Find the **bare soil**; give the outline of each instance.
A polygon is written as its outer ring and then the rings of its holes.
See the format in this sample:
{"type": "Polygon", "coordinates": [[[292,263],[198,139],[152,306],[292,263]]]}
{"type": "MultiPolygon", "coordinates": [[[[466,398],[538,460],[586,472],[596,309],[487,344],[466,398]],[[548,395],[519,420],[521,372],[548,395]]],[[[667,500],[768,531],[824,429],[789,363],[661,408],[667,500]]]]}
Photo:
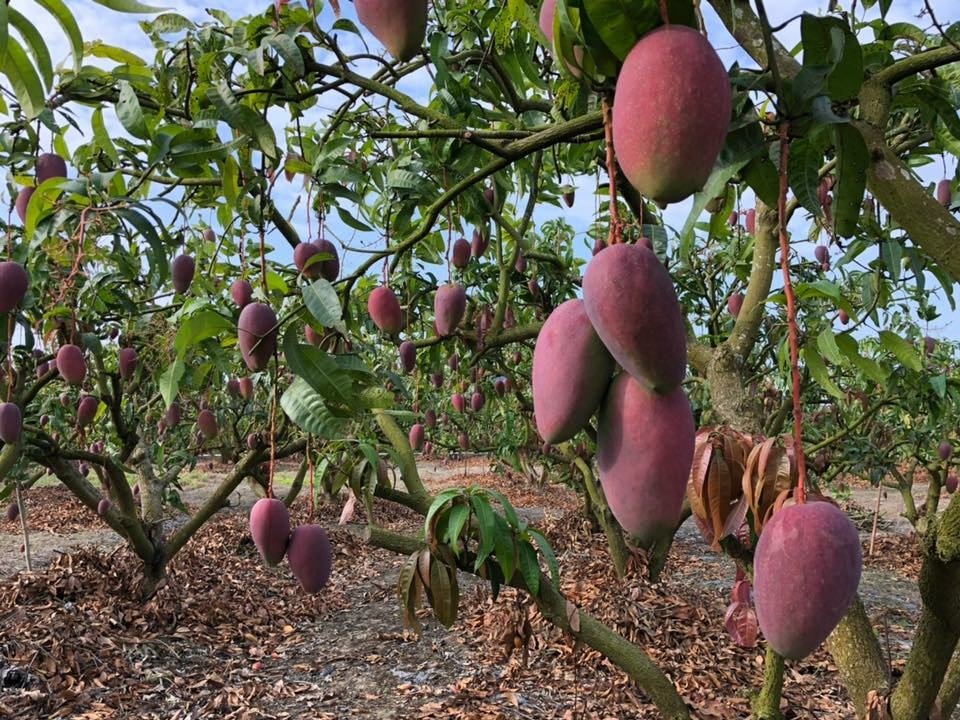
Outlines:
{"type": "MultiPolygon", "coordinates": [[[[656,718],[656,710],[607,660],[546,624],[525,598],[507,588],[496,601],[483,581],[461,574],[460,617],[450,632],[422,610],[423,632],[419,637],[402,625],[395,588],[402,558],[368,546],[337,523],[343,502],[319,507],[317,520],[329,528],[336,550],[334,575],[328,588],[316,596],[304,596],[286,566],[264,567],[248,538],[246,516],[257,496],[245,485],[172,563],[168,582],[149,603],[139,603],[134,593],[139,573],[136,560],[96,518],[60,488],[33,488],[28,503],[34,572],[24,572],[17,525],[0,520],[0,618],[0,702],[0,717],[31,718],[548,718],[656,718]],[[533,633],[519,648],[511,640],[528,620],[533,633]]],[[[538,487],[508,474],[494,473],[484,457],[463,461],[421,462],[420,470],[430,491],[472,483],[504,491],[523,515],[547,533],[561,563],[564,593],[584,611],[589,611],[647,650],[702,718],[744,718],[749,712],[747,692],[762,680],[762,648],[737,648],[722,627],[735,572],[732,561],[708,551],[691,522],[680,529],[663,580],[654,586],[644,577],[641,561],[628,579],[614,577],[603,541],[578,514],[575,494],[560,486],[538,487]]],[[[877,628],[889,642],[893,673],[901,668],[918,611],[916,547],[899,520],[899,495],[882,500],[875,556],[867,557],[861,592],[877,628]]],[[[822,650],[788,669],[784,706],[787,718],[840,718],[853,716],[828,655],[822,650]]],[[[415,534],[420,522],[404,509],[378,504],[374,512],[381,525],[415,534]]],[[[876,491],[854,489],[851,508],[868,542],[876,491]]],[[[220,476],[217,470],[182,494],[188,507],[204,501],[220,476]]],[[[309,522],[306,499],[300,498],[294,512],[295,522],[309,522]]]]}

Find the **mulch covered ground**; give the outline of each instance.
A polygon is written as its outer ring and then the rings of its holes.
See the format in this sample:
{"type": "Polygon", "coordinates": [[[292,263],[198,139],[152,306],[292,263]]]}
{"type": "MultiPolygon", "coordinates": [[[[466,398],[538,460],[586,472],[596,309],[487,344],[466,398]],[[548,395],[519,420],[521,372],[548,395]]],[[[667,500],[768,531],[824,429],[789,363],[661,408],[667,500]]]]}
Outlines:
{"type": "MultiPolygon", "coordinates": [[[[431,621],[419,641],[402,627],[394,587],[399,558],[368,546],[337,524],[340,506],[320,509],[319,521],[331,529],[336,553],[332,583],[321,595],[303,595],[286,566],[265,568],[249,539],[245,511],[225,511],[203,529],[172,563],[166,585],[146,604],[135,599],[140,574],[136,560],[126,549],[86,548],[60,556],[46,569],[0,580],[0,679],[0,718],[291,718],[400,717],[423,718],[656,718],[659,714],[609,661],[545,623],[525,597],[507,588],[494,602],[486,585],[462,576],[460,618],[449,633],[431,621]],[[508,642],[528,619],[532,633],[525,649],[508,642]]],[[[518,506],[543,510],[541,523],[558,554],[566,596],[647,650],[702,718],[744,718],[749,714],[748,692],[762,680],[762,650],[735,647],[722,625],[735,569],[731,562],[708,552],[693,532],[680,534],[661,583],[652,586],[639,570],[623,581],[613,574],[603,542],[577,514],[574,494],[558,487],[542,487],[488,472],[469,480],[504,491],[518,506]]],[[[853,716],[828,655],[822,650],[803,663],[789,663],[784,696],[789,718],[836,718],[853,716]]],[[[98,520],[58,489],[37,489],[31,507],[31,527],[90,528],[98,520]],[[50,493],[49,501],[36,502],[37,493],[50,493]]],[[[908,580],[916,576],[916,552],[909,538],[883,536],[881,550],[866,565],[908,580]]],[[[397,530],[415,532],[419,523],[405,509],[377,506],[378,521],[397,530]]],[[[306,522],[306,502],[297,502],[294,522],[306,522]]],[[[17,531],[0,521],[0,533],[17,531]]]]}

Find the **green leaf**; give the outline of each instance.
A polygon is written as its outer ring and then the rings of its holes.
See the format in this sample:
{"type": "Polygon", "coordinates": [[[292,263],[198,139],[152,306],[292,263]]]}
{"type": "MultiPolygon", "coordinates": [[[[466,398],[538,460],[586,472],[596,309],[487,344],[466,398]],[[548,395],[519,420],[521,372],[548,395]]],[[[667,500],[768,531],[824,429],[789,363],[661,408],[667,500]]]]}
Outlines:
{"type": "Polygon", "coordinates": [[[280,404],[287,416],[299,427],[304,431],[322,438],[337,438],[342,434],[343,422],[332,414],[326,406],[321,396],[313,390],[306,381],[298,377],[283,394],[280,400],[280,404]]]}
{"type": "Polygon", "coordinates": [[[457,504],[451,511],[450,510],[444,542],[451,547],[455,554],[459,554],[459,536],[463,529],[470,514],[470,507],[466,504],[457,504]]]}
{"type": "MultiPolygon", "coordinates": [[[[825,77],[827,91],[835,103],[853,99],[857,94],[863,81],[863,54],[856,37],[845,23],[835,17],[820,17],[805,13],[801,16],[801,38],[803,49],[803,65],[805,70],[812,74],[822,71],[825,77]]],[[[808,96],[819,94],[819,87],[808,96]]],[[[810,83],[809,88],[815,87],[810,83]]]]}
{"type": "Polygon", "coordinates": [[[694,231],[696,223],[710,200],[722,194],[727,184],[752,158],[752,157],[741,157],[725,164],[715,167],[703,190],[695,194],[693,205],[681,232],[681,257],[688,257],[693,247],[694,239],[694,231]]]}
{"type": "Polygon", "coordinates": [[[119,97],[116,107],[117,116],[124,128],[132,135],[141,139],[149,139],[150,137],[145,118],[136,93],[130,83],[124,80],[118,82],[119,90],[119,97]]]}
{"type": "Polygon", "coordinates": [[[211,310],[203,310],[189,317],[182,323],[175,336],[174,345],[179,357],[183,358],[189,349],[195,346],[204,340],[214,337],[224,332],[234,333],[235,329],[233,321],[211,310]]]}
{"type": "Polygon", "coordinates": [[[744,181],[764,203],[771,207],[776,207],[779,195],[779,176],[777,168],[765,153],[754,158],[742,169],[741,174],[744,181]]]}
{"type": "Polygon", "coordinates": [[[179,390],[179,385],[186,370],[186,366],[179,358],[169,365],[161,375],[158,380],[159,387],[161,395],[166,407],[169,407],[177,397],[179,390]]]}
{"type": "Polygon", "coordinates": [[[35,118],[43,112],[45,104],[44,90],[40,78],[23,49],[15,38],[8,37],[6,58],[0,70],[9,80],[24,113],[30,119],[35,118]]]}
{"type": "Polygon", "coordinates": [[[477,518],[480,541],[474,568],[475,570],[479,569],[490,555],[494,548],[496,526],[495,515],[489,503],[485,497],[475,494],[470,496],[470,501],[474,514],[477,518]]]}
{"type": "MultiPolygon", "coordinates": [[[[32,23],[23,15],[7,4],[7,12],[10,24],[18,30],[33,57],[45,88],[49,91],[52,87],[54,75],[50,54],[42,35],[32,23]]],[[[7,51],[5,46],[0,57],[4,57],[7,51]]],[[[7,37],[4,37],[4,46],[7,42],[7,37]]]]}
{"type": "Polygon", "coordinates": [[[844,399],[844,394],[829,376],[829,373],[820,356],[818,349],[812,345],[808,345],[803,348],[803,355],[804,361],[813,379],[830,394],[839,399],[844,399]]]}
{"type": "Polygon", "coordinates": [[[940,399],[942,400],[946,397],[947,381],[946,376],[942,374],[929,377],[929,383],[931,387],[940,399]]]}
{"type": "Polygon", "coordinates": [[[486,492],[498,501],[502,507],[506,518],[509,524],[513,527],[522,530],[521,523],[514,508],[508,499],[503,493],[487,488],[486,492]]]}
{"type": "Polygon", "coordinates": [[[121,64],[142,67],[146,67],[147,63],[136,54],[122,48],[107,44],[99,40],[85,44],[85,54],[112,60],[121,64]]]}
{"type": "Polygon", "coordinates": [[[505,582],[509,583],[517,567],[517,545],[513,534],[506,522],[500,515],[494,515],[494,546],[497,561],[503,572],[505,582]]]}
{"type": "Polygon", "coordinates": [[[35,0],[37,4],[44,8],[54,16],[67,36],[69,41],[74,61],[74,69],[75,73],[80,73],[83,56],[83,41],[81,31],[74,17],[67,7],[65,3],[60,0],[35,0]]]}
{"type": "Polygon", "coordinates": [[[429,531],[432,517],[454,499],[463,495],[463,491],[459,488],[449,488],[438,494],[434,499],[425,517],[424,524],[425,529],[429,531]]]}
{"type": "Polygon", "coordinates": [[[349,408],[354,404],[353,384],[349,375],[343,371],[329,354],[318,348],[298,342],[296,329],[292,325],[284,335],[284,356],[291,371],[304,380],[327,401],[349,408]]]}
{"type": "Polygon", "coordinates": [[[539,591],[540,576],[541,572],[537,555],[532,545],[528,542],[521,542],[519,545],[519,568],[527,587],[535,597],[539,591]]]}
{"type": "Polygon", "coordinates": [[[895,333],[888,330],[883,330],[879,332],[879,339],[882,346],[891,353],[907,368],[914,371],[920,371],[922,368],[922,361],[915,348],[912,344],[895,333]]]}
{"type": "Polygon", "coordinates": [[[536,542],[542,554],[547,562],[554,588],[559,591],[560,587],[559,567],[555,553],[546,538],[540,531],[531,529],[527,532],[536,542]]]}
{"type": "Polygon", "coordinates": [[[863,138],[859,131],[851,125],[831,125],[830,129],[833,139],[836,152],[836,182],[833,189],[834,196],[833,209],[836,233],[843,237],[851,237],[857,232],[863,199],[866,187],[867,171],[870,161],[869,151],[863,138]]]}
{"type": "Polygon", "coordinates": [[[823,146],[809,136],[795,140],[791,143],[788,164],[789,184],[797,199],[803,207],[817,217],[823,215],[818,193],[820,182],[819,172],[823,162],[823,146]]]}
{"type": "Polygon", "coordinates": [[[264,38],[262,45],[273,48],[283,60],[284,64],[284,69],[292,75],[292,79],[300,79],[305,73],[305,67],[303,57],[300,49],[289,35],[280,33],[264,38]]]}
{"type": "Polygon", "coordinates": [[[9,10],[6,2],[2,2],[0,9],[0,63],[6,57],[7,47],[7,43],[9,35],[9,10]]]}
{"type": "Polygon", "coordinates": [[[275,136],[272,128],[261,115],[251,108],[240,103],[225,80],[217,84],[216,88],[208,88],[207,97],[216,108],[224,121],[234,129],[243,133],[253,138],[265,156],[272,160],[276,160],[278,156],[275,136]]]}
{"type": "Polygon", "coordinates": [[[103,118],[103,111],[102,107],[97,107],[93,113],[91,121],[94,138],[97,144],[114,163],[119,164],[120,160],[119,154],[106,128],[103,118]]]}
{"type": "Polygon", "coordinates": [[[852,362],[855,367],[868,378],[880,384],[885,384],[888,376],[888,374],[880,364],[871,359],[867,358],[860,354],[857,341],[847,333],[842,333],[834,337],[842,353],[852,362]]]}
{"type": "Polygon", "coordinates": [[[832,364],[841,364],[844,357],[837,344],[836,338],[832,329],[828,327],[823,330],[819,336],[817,342],[818,348],[821,354],[827,358],[832,364]]]}
{"type": "Polygon", "coordinates": [[[125,13],[139,13],[150,14],[163,12],[169,9],[145,5],[140,3],[135,0],[92,0],[96,3],[115,11],[125,13]]]}
{"type": "Polygon", "coordinates": [[[336,328],[341,325],[342,311],[338,294],[331,284],[326,279],[319,279],[305,288],[302,293],[305,305],[314,319],[324,327],[336,328]]]}

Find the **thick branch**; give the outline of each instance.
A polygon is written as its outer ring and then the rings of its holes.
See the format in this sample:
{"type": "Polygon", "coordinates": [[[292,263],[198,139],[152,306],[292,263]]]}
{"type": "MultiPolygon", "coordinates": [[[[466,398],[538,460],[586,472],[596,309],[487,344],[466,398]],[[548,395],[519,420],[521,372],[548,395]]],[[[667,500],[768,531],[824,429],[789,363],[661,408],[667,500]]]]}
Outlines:
{"type": "Polygon", "coordinates": [[[758,336],[764,315],[764,305],[769,294],[776,265],[776,254],[778,243],[777,229],[778,225],[776,209],[768,207],[758,200],[756,207],[756,229],[751,272],[742,307],[727,342],[737,356],[744,360],[750,355],[758,336]]]}
{"type": "Polygon", "coordinates": [[[398,456],[402,480],[413,503],[407,505],[422,514],[426,514],[432,502],[432,497],[423,484],[416,465],[416,459],[408,439],[392,417],[382,410],[374,410],[374,416],[383,433],[394,448],[398,456]]]}
{"type": "MultiPolygon", "coordinates": [[[[689,720],[689,710],[672,683],[642,649],[627,640],[588,613],[580,610],[552,586],[550,579],[541,574],[538,594],[531,594],[544,617],[559,628],[596,650],[623,670],[652,700],[666,720],[689,720]]],[[[367,540],[373,545],[409,556],[425,546],[420,541],[376,527],[368,527],[367,540]]],[[[520,573],[515,573],[510,585],[529,592],[520,573]]]]}

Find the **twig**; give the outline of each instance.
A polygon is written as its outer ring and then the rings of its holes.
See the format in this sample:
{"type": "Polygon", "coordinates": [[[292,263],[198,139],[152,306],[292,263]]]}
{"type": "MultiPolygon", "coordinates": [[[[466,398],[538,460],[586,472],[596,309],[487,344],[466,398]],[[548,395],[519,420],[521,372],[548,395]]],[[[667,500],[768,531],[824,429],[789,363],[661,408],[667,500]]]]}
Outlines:
{"type": "Polygon", "coordinates": [[[21,494],[20,480],[17,479],[15,485],[16,502],[18,507],[24,547],[24,555],[27,572],[32,572],[32,566],[30,550],[30,541],[26,513],[26,507],[21,494]]]}
{"type": "Polygon", "coordinates": [[[874,553],[874,547],[878,524],[882,495],[884,489],[882,483],[879,483],[876,503],[869,546],[868,555],[872,557],[874,553]]]}

